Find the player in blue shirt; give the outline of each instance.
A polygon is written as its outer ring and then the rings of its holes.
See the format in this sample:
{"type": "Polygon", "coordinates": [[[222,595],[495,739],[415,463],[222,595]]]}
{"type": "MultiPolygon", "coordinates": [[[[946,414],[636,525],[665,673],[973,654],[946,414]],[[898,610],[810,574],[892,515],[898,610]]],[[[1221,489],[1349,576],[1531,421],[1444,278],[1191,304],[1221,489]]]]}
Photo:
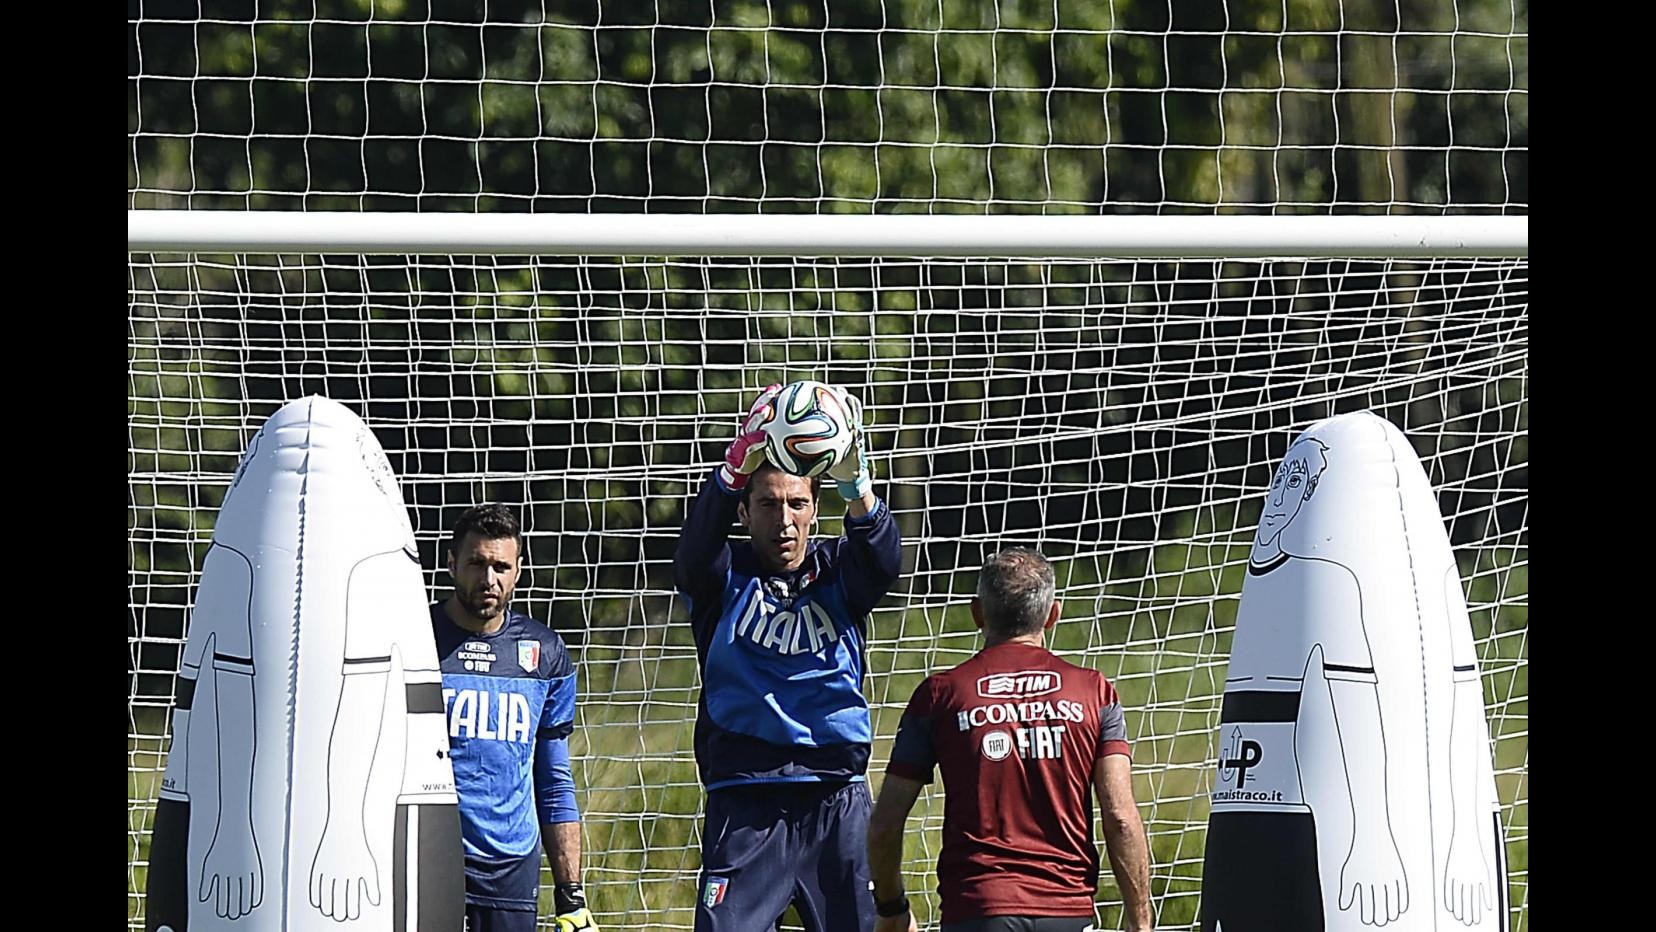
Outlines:
{"type": "Polygon", "coordinates": [[[895,583],[901,572],[901,538],[887,505],[873,494],[857,400],[840,393],[856,436],[852,451],[828,472],[847,504],[846,535],[829,541],[808,539],[817,514],[819,481],[786,474],[765,462],[763,424],[771,417],[778,386],[770,386],[754,403],[721,465],[708,478],[686,517],[675,559],[675,585],[686,596],[703,679],[695,731],[696,756],[707,799],[695,929],[699,932],[746,932],[772,928],[791,902],[809,929],[820,930],[869,929],[875,918],[865,846],[870,800],[864,777],[872,738],[868,704],[862,693],[868,614],[895,583]],[[745,527],[747,540],[728,540],[733,520],[745,527]]]}
{"type": "Polygon", "coordinates": [[[557,930],[597,929],[581,888],[581,834],[568,746],[575,713],[576,685],[573,665],[561,637],[543,624],[508,608],[521,568],[521,535],[515,515],[502,505],[469,508],[455,526],[447,565],[455,585],[452,597],[431,607],[442,678],[452,763],[459,800],[466,873],[466,932],[533,932],[536,926],[542,842],[553,869],[557,930]]]}

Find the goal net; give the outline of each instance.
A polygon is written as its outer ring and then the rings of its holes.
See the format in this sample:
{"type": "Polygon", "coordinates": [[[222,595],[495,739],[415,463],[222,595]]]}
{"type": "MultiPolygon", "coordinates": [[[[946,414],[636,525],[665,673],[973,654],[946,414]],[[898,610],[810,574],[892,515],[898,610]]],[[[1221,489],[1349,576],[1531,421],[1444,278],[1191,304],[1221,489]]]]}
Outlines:
{"type": "MultiPolygon", "coordinates": [[[[966,659],[979,643],[967,609],[977,568],[995,547],[1029,543],[1054,559],[1066,609],[1056,648],[1112,677],[1126,699],[1164,926],[1193,920],[1229,635],[1262,493],[1294,433],[1315,419],[1366,407],[1399,424],[1421,454],[1445,514],[1467,588],[1486,686],[1504,812],[1516,821],[1527,798],[1527,269],[1513,261],[1096,262],[1092,261],[494,259],[133,255],[128,299],[132,857],[135,897],[189,604],[218,505],[246,441],[283,401],[317,391],[354,406],[375,429],[404,485],[427,568],[442,566],[442,540],[460,508],[487,499],[521,506],[528,544],[523,606],[565,634],[579,659],[582,702],[574,746],[594,904],[613,923],[688,928],[694,893],[700,796],[690,741],[697,677],[683,606],[672,594],[670,559],[684,507],[733,433],[735,415],[764,383],[811,377],[846,386],[865,400],[880,485],[904,531],[906,580],[873,616],[868,691],[876,709],[875,769],[883,765],[902,705],[923,674],[966,659]]],[[[942,809],[928,802],[908,864],[914,888],[928,890],[942,809]]],[[[1510,822],[1509,846],[1526,843],[1524,822],[1510,822]]],[[[838,532],[837,508],[828,504],[821,532],[838,532]]]]}
{"type": "MultiPolygon", "coordinates": [[[[793,253],[642,255],[624,249],[530,256],[464,244],[448,249],[138,247],[128,253],[129,927],[141,928],[149,843],[182,642],[215,515],[243,447],[266,416],[291,398],[320,392],[352,406],[374,429],[402,483],[434,597],[446,595],[442,540],[461,508],[488,499],[520,507],[528,545],[519,606],[561,632],[576,655],[581,701],[573,744],[589,897],[605,928],[691,928],[702,800],[690,744],[698,677],[684,607],[672,592],[670,560],[682,514],[758,387],[806,377],[843,385],[865,400],[878,481],[904,533],[904,581],[872,616],[867,692],[874,707],[876,786],[902,706],[923,675],[966,659],[979,644],[967,608],[980,563],[999,546],[1033,544],[1055,561],[1065,612],[1053,646],[1116,681],[1127,708],[1159,929],[1194,927],[1221,691],[1248,545],[1272,471],[1296,432],[1323,416],[1370,408],[1403,429],[1426,465],[1459,561],[1480,660],[1503,820],[1512,928],[1527,928],[1527,261],[1465,251],[1358,258],[1217,242],[1192,252],[1131,259],[1001,250],[995,255],[793,253]]],[[[1151,214],[1527,214],[1527,5],[1521,0],[1422,5],[1298,2],[1246,13],[1229,5],[720,2],[596,5],[571,18],[536,4],[491,3],[476,18],[452,22],[422,3],[359,3],[334,17],[294,20],[139,1],[129,16],[129,210],[517,212],[1151,214]]],[[[904,860],[909,889],[931,891],[943,809],[937,788],[922,797],[904,860]]],[[[1119,897],[1106,871],[1098,899],[1105,928],[1119,925],[1119,897]]],[[[819,533],[838,533],[840,511],[829,494],[819,533]]],[[[914,898],[923,928],[935,903],[914,898]]]]}

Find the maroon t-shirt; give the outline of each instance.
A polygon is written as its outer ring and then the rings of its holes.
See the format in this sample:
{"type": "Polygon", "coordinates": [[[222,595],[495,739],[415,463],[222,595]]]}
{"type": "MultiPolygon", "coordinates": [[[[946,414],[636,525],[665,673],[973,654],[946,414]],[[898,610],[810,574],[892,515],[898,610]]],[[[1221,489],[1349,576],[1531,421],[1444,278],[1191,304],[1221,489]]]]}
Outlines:
{"type": "Polygon", "coordinates": [[[943,922],[952,922],[986,916],[1093,916],[1099,869],[1098,849],[1094,843],[1091,780],[1097,761],[1109,754],[1130,755],[1122,710],[1114,687],[1102,674],[1066,662],[1043,648],[1011,642],[989,647],[959,666],[927,678],[914,693],[902,718],[887,773],[929,783],[934,765],[941,767],[946,796],[942,851],[938,864],[943,922]]]}

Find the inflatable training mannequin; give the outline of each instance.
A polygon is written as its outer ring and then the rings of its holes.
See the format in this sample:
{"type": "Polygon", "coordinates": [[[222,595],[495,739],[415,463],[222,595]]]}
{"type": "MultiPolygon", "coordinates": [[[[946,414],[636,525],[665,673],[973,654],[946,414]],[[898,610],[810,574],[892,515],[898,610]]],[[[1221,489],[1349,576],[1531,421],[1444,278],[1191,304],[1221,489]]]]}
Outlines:
{"type": "Polygon", "coordinates": [[[1457,569],[1434,494],[1411,445],[1391,423],[1365,411],[1315,423],[1295,440],[1274,476],[1252,547],[1238,611],[1218,735],[1219,756],[1204,860],[1201,925],[1205,932],[1386,928],[1399,930],[1506,929],[1507,918],[1504,849],[1475,649],[1457,569]]]}
{"type": "Polygon", "coordinates": [[[158,802],[147,881],[146,929],[197,932],[208,929],[455,932],[461,928],[464,890],[460,832],[438,665],[413,534],[395,477],[373,432],[344,405],[316,396],[289,403],[270,417],[251,441],[226,495],[205,561],[183,655],[168,762],[158,802]]]}

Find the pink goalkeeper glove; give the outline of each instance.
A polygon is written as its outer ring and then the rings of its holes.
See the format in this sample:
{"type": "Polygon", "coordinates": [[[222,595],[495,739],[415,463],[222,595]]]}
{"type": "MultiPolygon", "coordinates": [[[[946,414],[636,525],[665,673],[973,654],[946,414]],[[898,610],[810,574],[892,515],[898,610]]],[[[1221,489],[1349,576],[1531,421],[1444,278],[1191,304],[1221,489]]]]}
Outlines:
{"type": "Polygon", "coordinates": [[[743,489],[751,476],[765,461],[766,435],[763,428],[775,415],[774,400],[781,391],[782,385],[772,384],[762,391],[739,426],[737,435],[725,452],[724,462],[720,467],[720,477],[726,488],[736,492],[743,489]]]}

